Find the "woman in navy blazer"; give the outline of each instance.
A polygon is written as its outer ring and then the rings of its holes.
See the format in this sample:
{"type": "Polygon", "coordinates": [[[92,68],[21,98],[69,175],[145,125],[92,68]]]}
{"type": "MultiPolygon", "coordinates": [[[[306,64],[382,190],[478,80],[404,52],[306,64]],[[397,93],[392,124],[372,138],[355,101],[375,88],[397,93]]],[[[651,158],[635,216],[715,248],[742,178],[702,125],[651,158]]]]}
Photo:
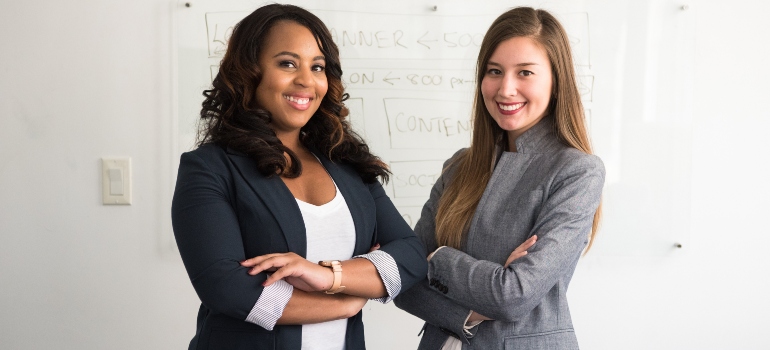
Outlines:
{"type": "Polygon", "coordinates": [[[324,349],[335,340],[337,349],[365,349],[361,309],[369,298],[387,302],[423,278],[427,274],[426,250],[389,200],[377,178],[388,179],[388,169],[351,130],[347,121],[338,51],[326,27],[317,17],[296,6],[274,4],[260,8],[236,25],[212,88],[204,92],[199,148],[182,155],[172,207],[172,220],[178,247],[189,276],[201,301],[196,332],[189,349],[324,349]],[[320,263],[306,259],[311,250],[323,257],[327,249],[340,251],[337,243],[329,245],[325,234],[349,247],[344,259],[320,263]],[[318,221],[308,212],[340,201],[346,205],[335,206],[335,216],[318,221]],[[302,328],[308,324],[337,325],[309,335],[302,328]],[[326,221],[351,224],[324,228],[326,221]]]}

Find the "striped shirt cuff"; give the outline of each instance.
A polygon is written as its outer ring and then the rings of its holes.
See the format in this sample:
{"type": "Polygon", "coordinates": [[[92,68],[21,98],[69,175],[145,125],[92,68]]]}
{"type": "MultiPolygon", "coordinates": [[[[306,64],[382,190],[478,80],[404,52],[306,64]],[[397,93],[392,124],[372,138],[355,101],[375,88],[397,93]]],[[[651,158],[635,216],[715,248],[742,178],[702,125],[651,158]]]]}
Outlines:
{"type": "Polygon", "coordinates": [[[273,328],[282,314],[293,292],[293,286],[287,282],[281,279],[269,286],[264,288],[260,296],[251,311],[247,316],[246,321],[260,326],[268,330],[273,330],[273,328]]]}
{"type": "Polygon", "coordinates": [[[366,254],[356,256],[353,258],[364,258],[370,261],[375,267],[384,284],[386,291],[388,295],[382,298],[372,299],[384,304],[389,302],[399,294],[401,289],[401,282],[400,275],[398,271],[398,267],[394,259],[386,252],[380,250],[376,250],[366,254]]]}

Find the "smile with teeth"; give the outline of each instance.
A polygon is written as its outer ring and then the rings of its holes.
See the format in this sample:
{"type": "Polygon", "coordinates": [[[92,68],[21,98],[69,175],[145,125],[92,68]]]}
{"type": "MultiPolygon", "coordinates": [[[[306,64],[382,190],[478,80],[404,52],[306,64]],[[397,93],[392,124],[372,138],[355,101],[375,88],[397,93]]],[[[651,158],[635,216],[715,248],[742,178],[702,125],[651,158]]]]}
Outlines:
{"type": "Polygon", "coordinates": [[[520,103],[512,104],[510,105],[506,105],[498,103],[498,107],[502,110],[507,111],[511,111],[516,110],[522,107],[525,104],[522,102],[520,103]]]}
{"type": "Polygon", "coordinates": [[[302,105],[308,104],[310,100],[310,98],[296,98],[292,96],[284,95],[282,97],[289,101],[302,105]]]}

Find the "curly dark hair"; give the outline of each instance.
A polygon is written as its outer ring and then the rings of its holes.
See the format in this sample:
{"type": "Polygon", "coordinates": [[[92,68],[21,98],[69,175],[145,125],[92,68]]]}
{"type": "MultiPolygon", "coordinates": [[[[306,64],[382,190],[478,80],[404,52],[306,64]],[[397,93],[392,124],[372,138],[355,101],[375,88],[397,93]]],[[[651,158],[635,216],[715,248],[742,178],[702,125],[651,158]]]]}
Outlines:
{"type": "Polygon", "coordinates": [[[327,28],[321,20],[307,10],[291,5],[271,4],[259,8],[241,21],[235,26],[229,41],[227,50],[211,88],[202,92],[206,99],[202,104],[201,117],[197,145],[213,143],[245,153],[255,161],[259,172],[265,176],[279,175],[291,178],[298,177],[302,171],[302,166],[296,154],[279,140],[270,125],[271,114],[256,103],[256,90],[261,80],[261,73],[258,65],[262,47],[270,29],[279,21],[292,21],[309,29],[314,35],[325,58],[328,90],[318,109],[300,132],[300,140],[306,147],[320,151],[334,162],[346,163],[352,166],[366,183],[374,182],[379,177],[387,183],[390,173],[386,164],[371,153],[362,138],[355,133],[347,120],[348,110],[343,103],[348,97],[341,82],[342,73],[338,49],[327,28]],[[292,160],[288,166],[284,153],[292,160]]]}

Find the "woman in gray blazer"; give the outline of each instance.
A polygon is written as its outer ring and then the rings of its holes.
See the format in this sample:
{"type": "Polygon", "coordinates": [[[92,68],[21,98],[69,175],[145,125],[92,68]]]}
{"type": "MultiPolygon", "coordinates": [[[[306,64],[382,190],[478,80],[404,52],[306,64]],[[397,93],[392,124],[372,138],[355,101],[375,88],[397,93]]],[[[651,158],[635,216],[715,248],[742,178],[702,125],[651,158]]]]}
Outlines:
{"type": "Polygon", "coordinates": [[[584,121],[584,113],[577,87],[568,36],[557,20],[546,11],[523,7],[510,10],[495,20],[484,37],[478,59],[472,140],[470,148],[461,150],[445,163],[444,172],[433,188],[414,231],[427,247],[429,266],[427,278],[396,298],[396,305],[426,321],[419,349],[549,349],[578,349],[566,297],[567,288],[580,256],[593,239],[600,218],[600,200],[604,179],[603,162],[592,153],[584,121]]]}

